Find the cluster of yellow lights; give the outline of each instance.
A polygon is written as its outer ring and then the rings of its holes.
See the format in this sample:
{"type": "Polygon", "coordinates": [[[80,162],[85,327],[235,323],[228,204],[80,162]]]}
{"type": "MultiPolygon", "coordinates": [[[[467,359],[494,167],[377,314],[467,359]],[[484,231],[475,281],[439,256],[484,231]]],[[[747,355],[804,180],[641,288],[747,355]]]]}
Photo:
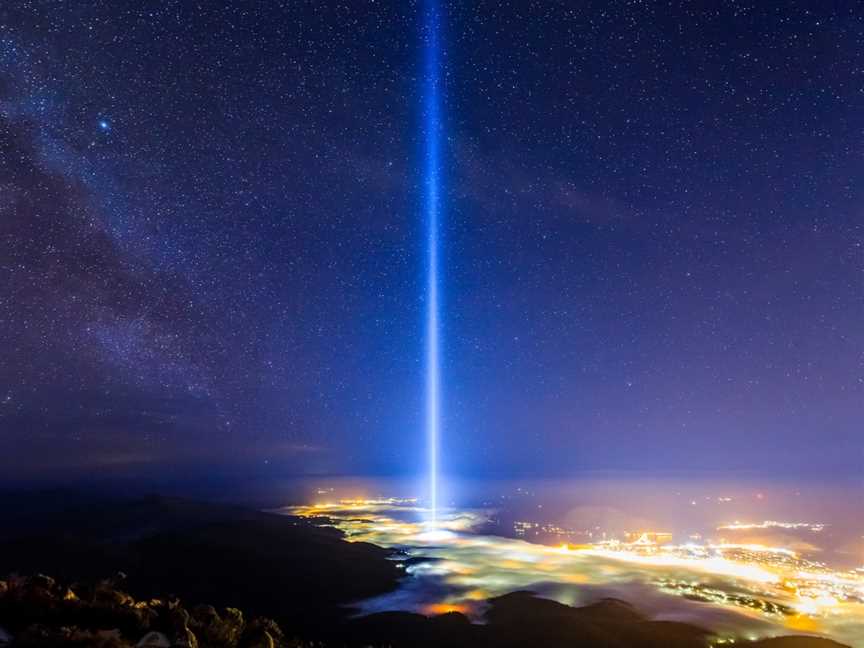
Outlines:
{"type": "Polygon", "coordinates": [[[737,521],[731,524],[719,526],[717,530],[753,530],[766,529],[805,530],[809,530],[815,532],[822,532],[826,525],[818,523],[797,522],[795,523],[768,520],[761,523],[741,523],[737,521]]]}
{"type": "Polygon", "coordinates": [[[317,503],[310,506],[302,507],[297,507],[297,511],[302,511],[301,515],[309,516],[314,515],[327,510],[337,510],[354,509],[373,510],[380,507],[391,508],[397,506],[403,507],[406,506],[416,505],[418,501],[416,498],[391,498],[369,499],[358,499],[342,499],[337,502],[333,502],[317,503]]]}
{"type": "Polygon", "coordinates": [[[420,612],[462,611],[470,614],[485,599],[539,583],[598,584],[640,581],[655,584],[662,591],[688,597],[687,589],[658,586],[666,573],[711,593],[704,600],[766,621],[778,629],[834,634],[834,628],[841,628],[840,638],[864,643],[864,573],[858,570],[835,571],[822,564],[806,560],[790,549],[756,544],[658,544],[650,539],[661,534],[644,532],[633,542],[608,541],[577,545],[565,544],[555,547],[528,543],[524,540],[481,535],[470,532],[486,519],[484,512],[449,512],[432,525],[422,521],[422,510],[415,499],[356,499],[285,509],[286,513],[309,517],[326,517],[353,541],[365,541],[384,546],[410,547],[411,555],[434,557],[434,561],[416,563],[405,570],[418,576],[433,575],[443,579],[461,593],[442,601],[427,601],[417,607],[420,612]],[[746,594],[725,595],[727,590],[746,594]]]}

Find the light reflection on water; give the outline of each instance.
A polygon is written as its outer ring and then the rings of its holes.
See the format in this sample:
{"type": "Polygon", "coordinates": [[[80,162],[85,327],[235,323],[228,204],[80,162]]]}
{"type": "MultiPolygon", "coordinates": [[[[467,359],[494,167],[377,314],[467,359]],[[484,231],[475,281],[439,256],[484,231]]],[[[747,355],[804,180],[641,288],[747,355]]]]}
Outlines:
{"type": "MultiPolygon", "coordinates": [[[[599,539],[551,546],[485,533],[490,519],[498,515],[493,509],[450,509],[433,527],[424,521],[424,511],[417,502],[401,500],[358,500],[326,503],[329,493],[323,489],[317,505],[285,508],[285,513],[328,518],[353,541],[364,541],[404,551],[408,577],[397,591],[358,604],[363,613],[397,609],[433,614],[456,610],[481,621],[486,599],[514,591],[527,589],[569,605],[584,605],[608,595],[633,603],[644,613],[656,618],[690,622],[710,629],[720,637],[739,638],[808,633],[824,635],[851,645],[864,645],[864,571],[830,566],[781,544],[771,546],[755,542],[724,542],[705,537],[698,541],[657,543],[653,535],[619,542],[599,539]]],[[[792,529],[809,536],[821,533],[808,528],[792,529]]],[[[759,535],[779,528],[760,524],[759,535]]],[[[784,535],[790,530],[781,526],[784,535]]]]}

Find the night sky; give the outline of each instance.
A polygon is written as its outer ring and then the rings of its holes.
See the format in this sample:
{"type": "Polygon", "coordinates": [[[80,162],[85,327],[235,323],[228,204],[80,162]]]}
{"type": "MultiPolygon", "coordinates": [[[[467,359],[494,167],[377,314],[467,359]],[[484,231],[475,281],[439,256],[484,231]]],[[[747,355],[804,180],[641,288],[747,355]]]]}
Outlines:
{"type": "MultiPolygon", "coordinates": [[[[423,470],[425,244],[423,214],[423,6],[410,0],[331,2],[161,2],[5,0],[0,12],[0,475],[33,479],[100,474],[175,475],[196,469],[237,474],[413,474],[423,470]]],[[[480,1],[443,3],[442,282],[442,462],[446,472],[468,475],[575,475],[587,470],[744,470],[825,478],[864,470],[864,7],[856,3],[480,1]]]]}

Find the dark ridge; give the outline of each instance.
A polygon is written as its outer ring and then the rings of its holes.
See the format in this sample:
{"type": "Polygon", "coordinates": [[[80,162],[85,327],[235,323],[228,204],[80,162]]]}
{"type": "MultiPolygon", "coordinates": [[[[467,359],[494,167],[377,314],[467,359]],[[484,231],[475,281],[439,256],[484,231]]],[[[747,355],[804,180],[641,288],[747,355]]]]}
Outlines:
{"type": "Polygon", "coordinates": [[[338,529],[316,526],[303,519],[230,506],[154,496],[135,500],[92,498],[56,493],[33,493],[18,497],[6,495],[1,498],[3,523],[0,533],[0,575],[46,573],[67,582],[95,582],[122,571],[126,576],[123,587],[137,598],[177,596],[189,602],[256,610],[314,634],[348,615],[346,604],[394,589],[402,573],[387,550],[369,544],[346,542],[338,529]]]}

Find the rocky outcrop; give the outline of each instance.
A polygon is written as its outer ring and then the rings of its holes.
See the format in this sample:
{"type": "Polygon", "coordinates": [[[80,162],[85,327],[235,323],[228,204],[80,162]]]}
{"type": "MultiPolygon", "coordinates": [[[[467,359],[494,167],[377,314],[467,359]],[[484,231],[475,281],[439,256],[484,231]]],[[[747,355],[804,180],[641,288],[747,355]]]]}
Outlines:
{"type": "Polygon", "coordinates": [[[48,648],[55,646],[111,648],[264,648],[300,647],[303,642],[288,642],[277,622],[266,618],[255,618],[247,622],[243,613],[234,607],[220,610],[208,605],[199,605],[190,611],[177,599],[154,599],[139,601],[118,587],[118,579],[103,581],[94,586],[80,585],[65,586],[44,575],[36,575],[28,578],[14,577],[9,580],[0,595],[0,620],[10,628],[10,634],[0,630],[0,646],[5,642],[13,646],[48,648]],[[11,631],[16,636],[13,644],[11,631]]]}
{"type": "Polygon", "coordinates": [[[193,605],[203,601],[221,609],[232,607],[270,617],[309,636],[320,636],[346,618],[346,604],[393,590],[405,573],[390,558],[391,551],[362,542],[346,542],[339,530],[319,527],[307,520],[223,505],[160,497],[131,500],[93,499],[73,494],[46,500],[36,494],[9,496],[0,495],[0,507],[15,523],[0,527],[0,579],[10,572],[50,574],[64,582],[94,582],[111,573],[124,572],[117,588],[141,601],[171,593],[193,605]]]}

